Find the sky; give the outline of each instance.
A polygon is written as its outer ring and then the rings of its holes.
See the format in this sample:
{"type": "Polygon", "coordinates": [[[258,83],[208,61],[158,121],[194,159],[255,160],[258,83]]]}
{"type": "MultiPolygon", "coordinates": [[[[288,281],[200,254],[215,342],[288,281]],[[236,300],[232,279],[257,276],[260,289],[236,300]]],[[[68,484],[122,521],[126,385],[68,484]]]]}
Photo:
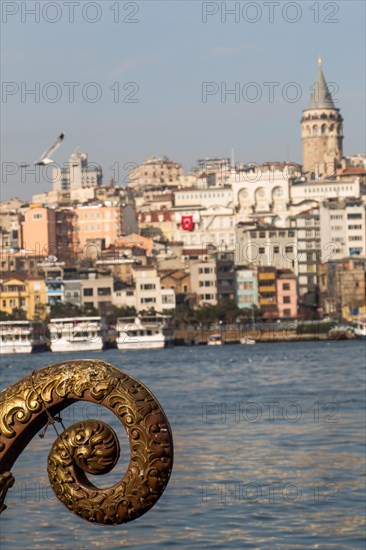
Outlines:
{"type": "Polygon", "coordinates": [[[19,168],[20,163],[33,163],[62,131],[66,137],[52,159],[62,166],[76,148],[88,152],[90,162],[102,165],[105,184],[113,177],[120,186],[126,183],[128,169],[151,155],[165,156],[182,163],[187,174],[198,158],[235,155],[235,162],[260,162],[288,160],[301,163],[300,119],[310,100],[311,88],[316,79],[318,54],[322,57],[324,74],[344,119],[344,155],[363,153],[365,148],[365,5],[364,1],[233,2],[169,1],[65,1],[19,2],[2,0],[1,71],[2,88],[1,109],[1,200],[16,196],[29,201],[33,194],[51,190],[49,171],[19,168]]]}

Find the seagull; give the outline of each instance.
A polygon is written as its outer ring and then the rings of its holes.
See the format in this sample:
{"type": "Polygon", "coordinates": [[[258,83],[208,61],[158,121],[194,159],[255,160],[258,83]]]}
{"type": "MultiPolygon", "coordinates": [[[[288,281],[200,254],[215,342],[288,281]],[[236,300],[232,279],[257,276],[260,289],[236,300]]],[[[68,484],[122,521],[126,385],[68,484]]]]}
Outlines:
{"type": "Polygon", "coordinates": [[[64,134],[62,133],[61,133],[51,147],[44,152],[41,156],[39,160],[34,162],[34,165],[38,165],[42,166],[47,165],[54,162],[50,157],[54,152],[60,145],[64,138],[64,134]]]}

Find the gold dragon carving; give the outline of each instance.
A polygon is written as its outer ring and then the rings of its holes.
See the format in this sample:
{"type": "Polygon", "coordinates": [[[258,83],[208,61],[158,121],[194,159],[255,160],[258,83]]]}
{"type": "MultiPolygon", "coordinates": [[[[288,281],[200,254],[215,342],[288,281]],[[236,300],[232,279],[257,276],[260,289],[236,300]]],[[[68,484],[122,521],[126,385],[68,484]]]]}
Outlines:
{"type": "Polygon", "coordinates": [[[108,488],[99,488],[90,482],[86,474],[105,474],[112,470],[118,461],[120,452],[118,437],[112,428],[100,420],[85,420],[77,422],[63,431],[55,441],[48,457],[48,472],[50,483],[59,500],[74,513],[84,519],[97,524],[107,525],[126,523],[143,515],[155,504],[162,494],[169,480],[173,464],[173,444],[171,428],[163,409],[147,387],[126,373],[107,363],[97,360],[71,360],[47,366],[21,379],[0,394],[0,513],[7,507],[4,503],[7,492],[14,482],[11,469],[15,461],[36,434],[56,418],[62,410],[77,401],[87,401],[105,406],[115,414],[126,430],[130,446],[130,462],[124,475],[119,482],[108,488]]]}

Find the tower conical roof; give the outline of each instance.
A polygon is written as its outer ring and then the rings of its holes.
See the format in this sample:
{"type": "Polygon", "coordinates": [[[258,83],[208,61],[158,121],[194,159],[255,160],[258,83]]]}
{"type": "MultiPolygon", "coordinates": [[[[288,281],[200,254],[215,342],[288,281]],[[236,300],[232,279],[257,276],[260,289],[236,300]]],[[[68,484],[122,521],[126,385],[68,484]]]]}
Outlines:
{"type": "Polygon", "coordinates": [[[328,86],[322,71],[322,60],[319,56],[318,61],[318,71],[317,80],[314,86],[311,96],[311,100],[308,109],[336,109],[331,94],[329,91],[328,86]]]}

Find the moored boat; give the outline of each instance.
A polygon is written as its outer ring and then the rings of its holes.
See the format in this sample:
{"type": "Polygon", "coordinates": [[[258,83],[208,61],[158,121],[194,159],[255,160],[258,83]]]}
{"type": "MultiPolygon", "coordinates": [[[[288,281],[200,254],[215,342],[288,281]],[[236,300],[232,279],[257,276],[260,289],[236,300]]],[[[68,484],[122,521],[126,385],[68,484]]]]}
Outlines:
{"type": "Polygon", "coordinates": [[[107,340],[107,326],[103,317],[75,317],[73,318],[60,318],[51,319],[48,327],[50,334],[50,347],[53,352],[86,351],[98,351],[102,350],[107,340]]]}
{"type": "Polygon", "coordinates": [[[169,323],[170,317],[166,316],[152,315],[128,317],[118,318],[116,328],[116,343],[119,350],[157,349],[163,348],[173,344],[174,338],[174,332],[169,323]]]}
{"type": "Polygon", "coordinates": [[[243,337],[241,338],[240,339],[240,344],[247,345],[251,345],[256,344],[256,340],[252,338],[247,337],[243,337]]]}
{"type": "Polygon", "coordinates": [[[6,321],[0,322],[0,354],[21,354],[30,353],[34,351],[42,351],[46,345],[43,328],[43,325],[41,321],[23,321],[6,321]]]}
{"type": "Polygon", "coordinates": [[[212,334],[211,336],[210,334],[207,344],[209,346],[214,346],[223,345],[223,343],[222,338],[220,334],[212,334]]]}
{"type": "Polygon", "coordinates": [[[365,320],[364,318],[357,321],[356,324],[354,331],[355,336],[362,339],[366,339],[366,318],[365,320]]]}

